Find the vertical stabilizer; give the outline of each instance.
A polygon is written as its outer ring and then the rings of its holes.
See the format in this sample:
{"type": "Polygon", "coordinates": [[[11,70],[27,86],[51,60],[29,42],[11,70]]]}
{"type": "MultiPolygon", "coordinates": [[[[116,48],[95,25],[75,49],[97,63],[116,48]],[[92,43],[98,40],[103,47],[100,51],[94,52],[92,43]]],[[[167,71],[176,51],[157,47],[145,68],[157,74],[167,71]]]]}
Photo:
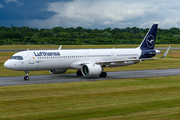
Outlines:
{"type": "Polygon", "coordinates": [[[138,47],[142,50],[149,50],[154,49],[155,44],[156,36],[158,25],[159,24],[153,24],[151,28],[150,30],[149,28],[149,30],[142,42],[140,46],[138,47]]]}

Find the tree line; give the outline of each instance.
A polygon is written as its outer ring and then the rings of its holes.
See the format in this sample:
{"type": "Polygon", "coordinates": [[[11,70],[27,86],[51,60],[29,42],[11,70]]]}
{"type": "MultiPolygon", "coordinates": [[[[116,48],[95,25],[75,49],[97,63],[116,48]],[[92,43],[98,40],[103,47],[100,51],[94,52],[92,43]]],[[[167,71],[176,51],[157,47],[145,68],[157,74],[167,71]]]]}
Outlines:
{"type": "MultiPolygon", "coordinates": [[[[131,27],[133,28],[128,27],[120,29],[121,28],[117,28],[111,29],[110,27],[102,30],[103,29],[88,29],[81,27],[73,28],[72,26],[71,28],[55,27],[51,29],[41,29],[25,27],[16,27],[12,26],[11,28],[1,26],[0,29],[0,43],[1,45],[6,44],[14,44],[12,43],[21,44],[28,44],[26,43],[35,44],[44,44],[73,45],[82,45],[91,44],[95,45],[108,44],[140,44],[142,40],[146,34],[148,32],[149,28],[143,29],[144,28],[131,27]]],[[[158,44],[179,44],[180,42],[180,28],[162,29],[158,28],[156,40],[157,45],[158,44]]]]}

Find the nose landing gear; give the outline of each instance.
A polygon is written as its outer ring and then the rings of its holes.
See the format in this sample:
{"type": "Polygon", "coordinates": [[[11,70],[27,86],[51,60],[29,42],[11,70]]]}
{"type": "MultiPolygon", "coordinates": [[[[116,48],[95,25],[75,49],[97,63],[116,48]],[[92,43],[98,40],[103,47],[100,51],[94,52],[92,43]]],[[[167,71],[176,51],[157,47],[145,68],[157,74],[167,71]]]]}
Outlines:
{"type": "Polygon", "coordinates": [[[27,80],[25,81],[29,80],[29,75],[28,77],[29,71],[25,71],[26,75],[25,77],[24,75],[24,80],[27,80]]]}

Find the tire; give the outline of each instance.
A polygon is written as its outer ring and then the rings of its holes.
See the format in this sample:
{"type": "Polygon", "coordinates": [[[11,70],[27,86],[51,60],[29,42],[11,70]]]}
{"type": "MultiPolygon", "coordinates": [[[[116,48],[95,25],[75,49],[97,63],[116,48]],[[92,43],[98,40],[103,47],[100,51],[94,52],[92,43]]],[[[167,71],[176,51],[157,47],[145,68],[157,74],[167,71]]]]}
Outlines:
{"type": "Polygon", "coordinates": [[[24,76],[24,80],[28,81],[29,80],[29,76],[24,76]]]}
{"type": "Polygon", "coordinates": [[[77,76],[83,76],[82,72],[79,70],[76,72],[77,76]]]}
{"type": "Polygon", "coordinates": [[[106,72],[102,72],[99,76],[100,77],[106,77],[107,75],[107,73],[106,72]]]}

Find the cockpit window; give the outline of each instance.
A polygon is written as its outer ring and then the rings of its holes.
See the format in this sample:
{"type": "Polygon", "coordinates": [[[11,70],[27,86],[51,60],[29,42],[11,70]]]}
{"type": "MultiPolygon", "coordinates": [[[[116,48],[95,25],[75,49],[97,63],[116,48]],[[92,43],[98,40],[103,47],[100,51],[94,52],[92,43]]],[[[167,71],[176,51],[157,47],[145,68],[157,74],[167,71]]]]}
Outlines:
{"type": "Polygon", "coordinates": [[[21,56],[12,56],[10,59],[23,60],[23,57],[21,56]]]}

